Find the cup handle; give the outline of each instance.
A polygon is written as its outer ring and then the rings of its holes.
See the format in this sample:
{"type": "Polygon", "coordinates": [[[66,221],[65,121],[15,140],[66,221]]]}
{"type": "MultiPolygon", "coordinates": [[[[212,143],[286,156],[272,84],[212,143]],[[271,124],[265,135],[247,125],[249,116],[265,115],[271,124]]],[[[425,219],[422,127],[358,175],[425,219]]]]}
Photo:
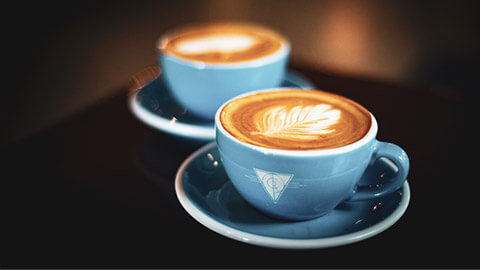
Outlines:
{"type": "Polygon", "coordinates": [[[409,168],[409,158],[404,150],[395,144],[385,142],[377,141],[370,165],[369,167],[373,165],[379,158],[384,157],[393,161],[399,169],[393,177],[380,185],[373,183],[369,185],[357,186],[355,193],[348,199],[349,201],[366,200],[385,195],[393,192],[402,186],[408,174],[409,168]]]}

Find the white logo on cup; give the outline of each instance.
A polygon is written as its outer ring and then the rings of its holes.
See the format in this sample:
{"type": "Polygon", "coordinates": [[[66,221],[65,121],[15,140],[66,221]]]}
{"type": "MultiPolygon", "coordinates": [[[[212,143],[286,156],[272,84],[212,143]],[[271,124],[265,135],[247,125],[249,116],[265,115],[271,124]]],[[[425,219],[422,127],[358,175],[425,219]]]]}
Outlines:
{"type": "Polygon", "coordinates": [[[258,179],[264,188],[268,195],[269,194],[271,199],[276,203],[293,177],[293,174],[284,174],[273,172],[263,170],[255,168],[254,169],[258,179]]]}

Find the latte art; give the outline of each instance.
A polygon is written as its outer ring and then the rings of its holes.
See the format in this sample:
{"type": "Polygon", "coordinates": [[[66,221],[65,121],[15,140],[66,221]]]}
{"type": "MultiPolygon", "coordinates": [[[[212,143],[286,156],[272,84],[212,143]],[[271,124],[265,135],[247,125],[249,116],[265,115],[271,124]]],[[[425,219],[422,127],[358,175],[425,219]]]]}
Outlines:
{"type": "Polygon", "coordinates": [[[243,23],[218,23],[214,24],[199,25],[192,27],[181,29],[170,34],[161,39],[159,49],[165,54],[171,54],[187,60],[204,62],[209,63],[219,63],[224,64],[241,62],[254,60],[272,55],[278,52],[287,45],[286,39],[279,34],[271,30],[261,26],[243,23]]]}
{"type": "Polygon", "coordinates": [[[289,150],[311,150],[336,148],[356,142],[366,135],[371,125],[371,116],[369,112],[356,102],[340,96],[322,91],[310,90],[289,89],[283,90],[260,92],[235,99],[225,105],[220,113],[220,122],[226,131],[239,140],[247,143],[269,148],[289,150]]]}
{"type": "Polygon", "coordinates": [[[335,131],[333,126],[339,121],[341,112],[339,110],[331,109],[331,106],[326,104],[318,104],[320,105],[306,106],[299,105],[289,109],[285,106],[281,105],[280,106],[267,109],[266,112],[260,112],[255,115],[257,131],[252,131],[251,135],[259,135],[276,138],[285,138],[303,140],[311,140],[316,139],[318,135],[324,135],[335,131]]]}
{"type": "Polygon", "coordinates": [[[175,50],[183,54],[187,55],[191,54],[208,53],[220,52],[225,53],[231,53],[247,49],[255,44],[255,39],[251,37],[237,34],[238,35],[220,35],[208,37],[203,37],[185,41],[180,43],[176,46],[175,50]]]}

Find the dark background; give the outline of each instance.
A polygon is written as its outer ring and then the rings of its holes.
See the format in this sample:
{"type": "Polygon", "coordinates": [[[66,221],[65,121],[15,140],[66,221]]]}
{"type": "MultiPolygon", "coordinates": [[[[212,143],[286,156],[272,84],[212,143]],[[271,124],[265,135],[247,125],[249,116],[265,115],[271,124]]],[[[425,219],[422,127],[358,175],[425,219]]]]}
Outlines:
{"type": "Polygon", "coordinates": [[[0,251],[0,267],[41,268],[156,268],[169,267],[196,268],[235,267],[340,268],[478,267],[476,245],[478,241],[478,177],[476,173],[476,99],[479,47],[478,1],[308,1],[238,0],[178,1],[90,1],[7,3],[2,8],[3,41],[3,75],[1,123],[0,251]],[[298,251],[265,249],[231,240],[212,232],[195,221],[183,211],[173,194],[173,180],[177,167],[197,146],[173,139],[140,123],[126,108],[126,83],[132,75],[145,67],[156,64],[155,44],[157,37],[169,29],[183,24],[214,19],[248,20],[269,25],[290,37],[292,44],[292,67],[313,80],[320,88],[349,96],[367,107],[376,115],[380,128],[379,137],[403,146],[412,160],[409,181],[412,191],[412,200],[406,213],[394,226],[376,237],[351,245],[329,249],[298,251]],[[234,261],[244,255],[249,259],[234,261]]]}
{"type": "Polygon", "coordinates": [[[129,1],[46,1],[26,3],[16,1],[7,3],[2,9],[8,16],[2,17],[3,43],[4,86],[2,90],[2,145],[13,142],[53,125],[88,106],[115,94],[119,86],[140,69],[156,63],[155,39],[167,30],[185,24],[210,20],[238,20],[252,21],[273,27],[290,38],[292,45],[292,61],[327,72],[409,85],[419,85],[444,91],[473,91],[478,84],[476,78],[480,43],[477,29],[479,6],[477,1],[323,1],[225,0],[129,1]]]}

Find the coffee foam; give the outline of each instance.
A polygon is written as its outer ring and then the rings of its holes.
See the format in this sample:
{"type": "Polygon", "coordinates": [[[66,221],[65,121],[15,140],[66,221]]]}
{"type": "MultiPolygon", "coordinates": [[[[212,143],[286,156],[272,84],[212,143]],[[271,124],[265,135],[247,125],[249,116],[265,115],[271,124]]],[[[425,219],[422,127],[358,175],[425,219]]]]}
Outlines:
{"type": "Polygon", "coordinates": [[[186,60],[210,63],[219,63],[223,64],[243,62],[254,60],[269,56],[274,54],[287,45],[286,39],[277,33],[267,28],[256,25],[237,23],[217,23],[213,24],[199,25],[178,30],[169,34],[162,38],[159,45],[159,49],[165,54],[171,54],[186,60]]]}
{"type": "Polygon", "coordinates": [[[220,116],[221,123],[225,130],[238,139],[244,142],[268,148],[291,150],[305,150],[328,149],[339,147],[350,144],[361,139],[369,130],[371,123],[370,113],[360,105],[346,98],[326,92],[291,89],[282,91],[268,92],[261,92],[231,101],[222,109],[220,116]]]}
{"type": "Polygon", "coordinates": [[[327,134],[335,131],[334,127],[339,121],[341,117],[341,110],[332,109],[332,106],[325,104],[319,104],[317,105],[299,105],[293,107],[285,105],[281,105],[273,106],[262,111],[257,112],[254,116],[254,120],[256,124],[257,131],[250,132],[250,134],[274,138],[298,140],[315,140],[317,136],[327,134]]]}
{"type": "Polygon", "coordinates": [[[175,50],[180,53],[185,55],[190,54],[211,53],[218,52],[227,53],[231,53],[247,49],[254,45],[256,42],[255,38],[248,36],[236,34],[232,34],[228,35],[219,35],[207,37],[203,37],[191,39],[192,40],[181,41],[176,45],[175,50]]]}

